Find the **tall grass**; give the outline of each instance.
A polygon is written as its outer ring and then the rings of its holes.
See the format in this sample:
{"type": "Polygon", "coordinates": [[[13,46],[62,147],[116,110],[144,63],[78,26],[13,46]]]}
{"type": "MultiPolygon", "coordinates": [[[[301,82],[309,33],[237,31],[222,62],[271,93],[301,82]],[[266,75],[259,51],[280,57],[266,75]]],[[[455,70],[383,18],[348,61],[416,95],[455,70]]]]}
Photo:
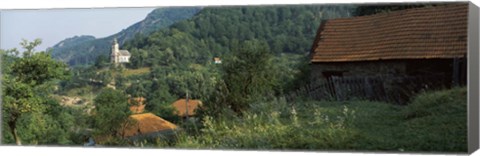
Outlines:
{"type": "Polygon", "coordinates": [[[308,112],[308,114],[304,114],[306,109],[289,106],[284,100],[276,100],[269,102],[256,103],[251,111],[246,112],[242,117],[227,118],[221,119],[214,119],[207,115],[203,120],[203,129],[201,129],[201,135],[194,137],[181,134],[175,146],[183,148],[205,148],[228,149],[254,149],[258,150],[267,149],[320,149],[339,148],[344,147],[356,137],[356,132],[349,128],[352,124],[355,115],[354,111],[345,106],[341,108],[341,113],[336,115],[321,114],[321,108],[317,107],[308,112]],[[304,117],[313,117],[308,119],[304,117]]]}
{"type": "Polygon", "coordinates": [[[408,106],[401,106],[378,102],[364,101],[335,102],[321,101],[299,101],[295,103],[288,103],[281,98],[271,101],[252,103],[250,110],[240,117],[226,115],[216,118],[205,116],[198,134],[194,135],[185,133],[178,133],[175,142],[166,146],[158,144],[162,147],[228,149],[250,149],[261,150],[265,149],[292,150],[351,150],[370,151],[449,152],[467,152],[466,88],[457,88],[449,90],[423,93],[414,98],[408,106]]]}

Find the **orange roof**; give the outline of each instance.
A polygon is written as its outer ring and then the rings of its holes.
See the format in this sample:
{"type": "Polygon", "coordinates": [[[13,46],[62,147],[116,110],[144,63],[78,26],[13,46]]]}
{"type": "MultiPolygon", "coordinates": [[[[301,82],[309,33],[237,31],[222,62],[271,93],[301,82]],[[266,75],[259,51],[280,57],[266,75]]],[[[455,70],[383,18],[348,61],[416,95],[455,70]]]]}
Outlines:
{"type": "Polygon", "coordinates": [[[142,113],[144,111],[145,105],[131,105],[129,108],[131,112],[136,113],[134,114],[138,113],[142,113]]]}
{"type": "Polygon", "coordinates": [[[214,57],[214,61],[220,61],[220,58],[218,57],[214,57]]]}
{"type": "Polygon", "coordinates": [[[141,97],[137,97],[135,98],[130,98],[128,101],[129,104],[134,104],[143,105],[145,103],[146,99],[147,98],[141,97]],[[132,99],[136,102],[134,103],[132,103],[132,99]]]}
{"type": "Polygon", "coordinates": [[[187,107],[188,109],[188,116],[192,116],[195,115],[195,110],[199,108],[198,107],[202,105],[202,102],[199,100],[195,100],[189,99],[188,102],[188,107],[187,106],[186,99],[179,99],[172,104],[174,108],[176,108],[178,117],[179,116],[186,116],[187,107]]]}
{"type": "Polygon", "coordinates": [[[359,61],[375,60],[398,59],[424,59],[465,57],[467,49],[467,25],[468,3],[458,3],[442,6],[417,8],[378,14],[367,16],[329,20],[322,23],[318,30],[316,38],[312,46],[311,55],[311,62],[336,62],[359,61]]]}
{"type": "Polygon", "coordinates": [[[138,98],[134,98],[128,100],[129,105],[130,103],[129,109],[134,113],[141,113],[143,112],[145,107],[145,103],[146,99],[142,97],[136,97],[138,98]],[[134,103],[132,103],[132,99],[136,102],[134,103]]]}
{"type": "Polygon", "coordinates": [[[144,135],[152,133],[154,133],[167,130],[173,130],[177,128],[178,127],[174,124],[169,122],[151,113],[145,113],[143,114],[135,114],[130,116],[130,119],[133,119],[134,123],[133,121],[131,125],[128,125],[124,132],[124,137],[129,137],[139,135],[144,135]]]}

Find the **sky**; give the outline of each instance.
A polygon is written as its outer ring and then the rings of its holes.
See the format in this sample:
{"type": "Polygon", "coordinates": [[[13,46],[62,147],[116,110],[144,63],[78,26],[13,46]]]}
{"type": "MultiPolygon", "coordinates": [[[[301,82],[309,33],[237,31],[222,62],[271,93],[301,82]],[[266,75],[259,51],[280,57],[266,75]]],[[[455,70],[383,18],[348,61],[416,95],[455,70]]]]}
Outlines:
{"type": "Polygon", "coordinates": [[[2,10],[0,13],[0,49],[9,49],[16,48],[23,52],[19,43],[24,39],[31,41],[37,38],[42,39],[42,44],[38,46],[35,50],[39,51],[43,51],[47,48],[53,46],[64,39],[76,36],[85,35],[89,35],[101,38],[114,34],[131,25],[144,19],[154,8],[103,8],[81,9],[41,9],[19,10],[2,10]]]}

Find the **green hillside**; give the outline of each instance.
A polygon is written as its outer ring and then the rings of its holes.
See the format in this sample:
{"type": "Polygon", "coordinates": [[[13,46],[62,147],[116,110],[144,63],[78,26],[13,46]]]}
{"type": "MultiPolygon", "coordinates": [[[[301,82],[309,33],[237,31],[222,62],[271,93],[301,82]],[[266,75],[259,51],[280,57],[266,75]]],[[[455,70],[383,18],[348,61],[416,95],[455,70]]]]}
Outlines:
{"type": "Polygon", "coordinates": [[[130,39],[137,35],[147,35],[150,33],[159,29],[167,27],[174,23],[191,17],[201,9],[197,7],[173,7],[171,8],[158,8],[153,11],[143,20],[117,33],[105,38],[100,38],[96,39],[89,35],[87,40],[84,36],[80,37],[72,37],[58,43],[51,48],[53,57],[58,60],[65,62],[71,66],[80,65],[85,65],[93,63],[99,55],[108,55],[110,51],[110,46],[113,38],[117,38],[121,46],[125,41],[130,39]]]}
{"type": "Polygon", "coordinates": [[[130,66],[134,68],[145,66],[160,65],[166,65],[178,61],[182,61],[193,62],[203,64],[211,60],[213,56],[220,56],[229,52],[236,42],[255,39],[260,41],[264,41],[268,43],[268,48],[276,54],[283,53],[305,54],[309,51],[317,29],[321,21],[327,19],[344,17],[348,17],[355,8],[348,5],[324,6],[312,5],[308,6],[300,5],[298,6],[260,6],[238,7],[206,7],[195,16],[190,19],[181,21],[172,25],[169,29],[163,29],[155,32],[150,35],[142,37],[137,37],[125,43],[125,47],[132,53],[132,62],[130,66]]]}

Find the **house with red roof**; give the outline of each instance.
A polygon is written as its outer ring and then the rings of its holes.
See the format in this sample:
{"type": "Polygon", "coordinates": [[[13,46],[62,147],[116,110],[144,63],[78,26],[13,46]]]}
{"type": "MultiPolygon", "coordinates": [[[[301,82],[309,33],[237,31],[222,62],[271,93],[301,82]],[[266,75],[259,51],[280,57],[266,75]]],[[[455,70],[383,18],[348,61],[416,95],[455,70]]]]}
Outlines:
{"type": "Polygon", "coordinates": [[[178,100],[172,103],[172,105],[175,109],[175,114],[183,118],[194,116],[196,115],[196,111],[202,106],[202,102],[200,100],[192,99],[178,99],[178,100]]]}
{"type": "Polygon", "coordinates": [[[316,37],[311,47],[310,56],[311,77],[314,82],[325,82],[322,90],[327,90],[320,98],[331,97],[341,100],[348,99],[356,96],[372,100],[385,99],[395,99],[391,96],[398,96],[395,101],[403,104],[413,93],[423,89],[449,87],[456,85],[465,85],[467,78],[467,43],[468,3],[453,3],[453,4],[416,8],[364,16],[326,20],[321,23],[317,31],[316,37]],[[406,92],[400,96],[399,92],[406,92]]]}
{"type": "Polygon", "coordinates": [[[466,84],[467,26],[468,3],[456,3],[442,6],[416,8],[364,16],[327,20],[322,22],[318,29],[317,34],[310,53],[311,60],[312,78],[317,79],[328,79],[332,77],[349,77],[354,76],[358,77],[377,76],[436,76],[445,78],[447,82],[452,82],[460,84],[466,84]]]}
{"type": "Polygon", "coordinates": [[[143,113],[145,108],[146,102],[146,98],[142,97],[134,97],[136,98],[131,98],[128,100],[129,106],[130,111],[134,114],[143,113]]]}
{"type": "Polygon", "coordinates": [[[166,120],[151,113],[143,113],[141,114],[134,114],[129,116],[129,120],[124,125],[122,133],[122,137],[132,140],[138,140],[150,138],[167,137],[173,135],[177,129],[178,129],[176,125],[166,120]]]}

